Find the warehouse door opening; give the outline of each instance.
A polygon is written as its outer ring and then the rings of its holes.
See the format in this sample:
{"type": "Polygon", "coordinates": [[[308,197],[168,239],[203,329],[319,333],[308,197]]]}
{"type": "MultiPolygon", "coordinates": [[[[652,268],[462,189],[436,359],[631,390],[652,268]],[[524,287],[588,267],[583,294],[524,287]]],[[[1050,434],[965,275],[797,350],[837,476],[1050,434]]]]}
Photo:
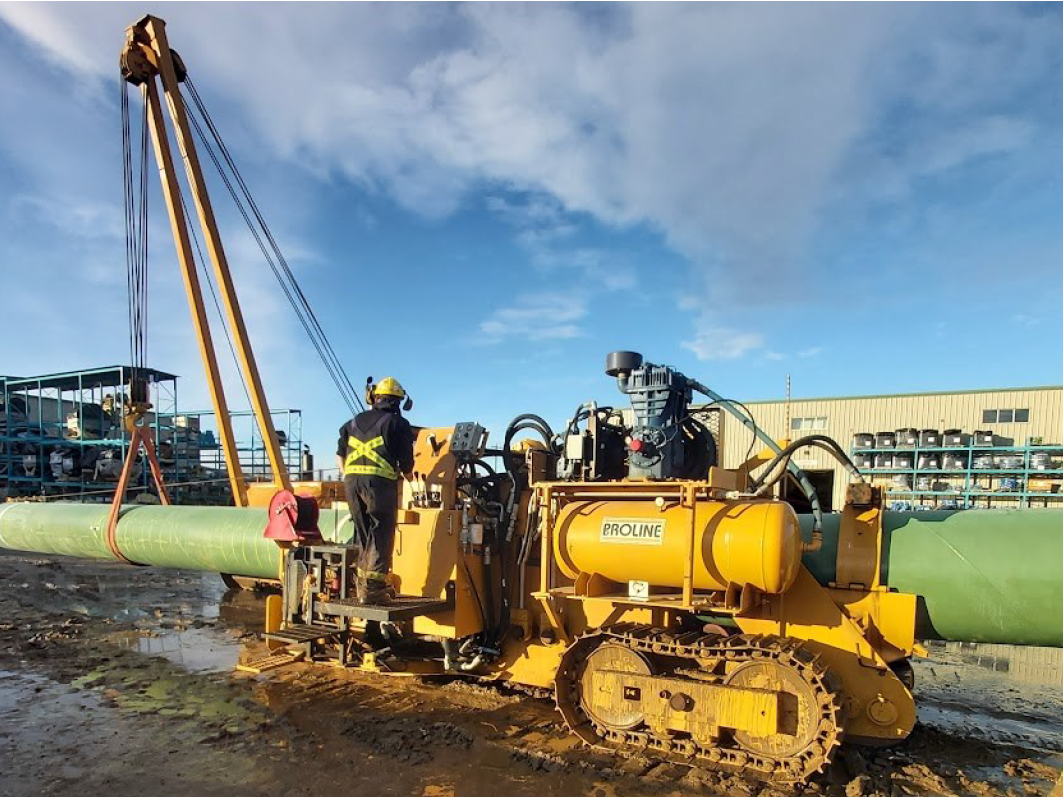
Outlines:
{"type": "MultiPolygon", "coordinates": [[[[835,471],[829,470],[808,470],[804,471],[815,490],[824,513],[833,511],[832,499],[833,495],[835,471]]],[[[785,487],[783,498],[786,502],[790,503],[798,514],[811,513],[811,505],[800,486],[794,478],[790,477],[784,481],[785,487]]]]}

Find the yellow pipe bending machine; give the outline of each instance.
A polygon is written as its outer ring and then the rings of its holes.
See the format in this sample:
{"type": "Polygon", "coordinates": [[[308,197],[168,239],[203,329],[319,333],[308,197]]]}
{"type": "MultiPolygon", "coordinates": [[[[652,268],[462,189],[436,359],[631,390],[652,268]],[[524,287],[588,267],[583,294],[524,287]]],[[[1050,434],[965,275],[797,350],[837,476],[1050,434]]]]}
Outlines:
{"type": "Polygon", "coordinates": [[[290,652],[361,669],[396,674],[464,674],[552,690],[564,721],[579,738],[593,746],[650,750],[664,757],[790,781],[804,780],[826,767],[844,739],[886,745],[906,738],[916,721],[909,663],[915,644],[916,597],[880,585],[881,499],[832,440],[813,435],[781,448],[755,427],[753,420],[704,385],[631,352],[613,352],[605,369],[631,401],[628,409],[581,405],[559,434],[531,413],[514,418],[499,449],[488,448],[486,430],[474,423],[418,430],[413,479],[404,483],[390,580],[395,596],[385,605],[360,605],[354,594],[356,546],[323,541],[304,499],[279,494],[271,516],[291,518],[292,541],[283,545],[282,594],[267,599],[267,638],[276,662],[290,652]],[[810,444],[831,450],[854,476],[840,522],[835,582],[821,586],[802,563],[802,556],[823,546],[815,493],[790,456],[810,444]],[[696,391],[738,417],[770,448],[735,471],[717,466],[716,436],[690,404],[696,391]],[[806,541],[792,506],[774,497],[774,485],[790,477],[806,488],[817,520],[806,541]]]}

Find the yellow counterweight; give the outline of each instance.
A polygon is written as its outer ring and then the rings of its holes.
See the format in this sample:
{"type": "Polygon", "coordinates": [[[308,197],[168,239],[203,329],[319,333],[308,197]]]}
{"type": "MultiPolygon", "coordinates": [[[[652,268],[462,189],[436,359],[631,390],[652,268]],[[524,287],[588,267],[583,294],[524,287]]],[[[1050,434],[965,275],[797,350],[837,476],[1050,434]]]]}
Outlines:
{"type": "Polygon", "coordinates": [[[800,567],[801,543],[798,520],[789,504],[774,500],[698,501],[692,515],[690,507],[659,505],[653,501],[577,501],[564,504],[556,518],[554,540],[555,557],[562,573],[573,579],[581,573],[596,574],[621,584],[636,579],[660,587],[682,587],[691,532],[695,535],[694,589],[702,590],[725,590],[729,584],[750,585],[767,593],[784,593],[793,583],[800,567]]]}

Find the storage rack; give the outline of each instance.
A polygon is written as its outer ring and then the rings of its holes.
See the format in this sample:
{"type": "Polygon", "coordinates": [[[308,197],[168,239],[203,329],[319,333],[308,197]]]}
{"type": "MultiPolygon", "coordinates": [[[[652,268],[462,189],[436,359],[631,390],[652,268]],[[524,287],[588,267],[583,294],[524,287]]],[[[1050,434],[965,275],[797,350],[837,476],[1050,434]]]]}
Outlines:
{"type": "MultiPolygon", "coordinates": [[[[196,493],[202,494],[196,503],[214,503],[222,495],[231,500],[230,488],[226,480],[227,470],[225,454],[220,444],[214,411],[199,410],[179,414],[178,419],[183,419],[184,426],[193,425],[199,430],[198,451],[188,453],[195,458],[195,465],[201,469],[200,475],[204,482],[204,488],[196,493]]],[[[247,482],[267,482],[273,480],[265,445],[253,413],[246,410],[230,412],[241,466],[247,482]]],[[[303,459],[302,418],[300,409],[274,409],[271,414],[280,442],[281,455],[292,479],[301,478],[303,459]]]]}
{"type": "Polygon", "coordinates": [[[916,505],[914,509],[950,509],[949,502],[955,502],[958,509],[1002,507],[1041,507],[1062,506],[1063,492],[1029,491],[1030,478],[1052,480],[1063,491],[1063,468],[1043,469],[1031,468],[1031,455],[1042,452],[1054,455],[1063,455],[1063,445],[1028,444],[1023,446],[992,446],[974,443],[973,437],[968,445],[928,447],[851,448],[852,455],[907,454],[912,455],[912,468],[860,468],[875,483],[883,486],[887,503],[908,498],[916,505]],[[942,458],[946,454],[965,454],[967,465],[964,469],[919,468],[919,454],[935,453],[942,458]],[[988,468],[973,468],[975,457],[982,455],[1009,455],[1021,456],[1023,467],[1018,469],[988,468]],[[951,490],[917,490],[918,477],[929,477],[950,482],[951,490]],[[907,474],[912,481],[909,489],[899,488],[875,477],[890,477],[907,474]],[[1021,484],[1018,490],[1005,491],[992,489],[1005,477],[1017,478],[1021,484]],[[989,480],[989,489],[980,487],[979,477],[989,480]]]}
{"type": "MultiPolygon", "coordinates": [[[[79,463],[88,449],[121,448],[123,460],[129,448],[129,436],[124,426],[122,405],[132,371],[126,366],[106,367],[23,378],[13,377],[0,378],[0,496],[62,496],[85,501],[111,501],[116,482],[96,480],[77,468],[77,475],[59,479],[53,475],[49,460],[52,453],[62,449],[76,449],[79,463]],[[75,418],[76,429],[68,425],[68,416],[75,418]]],[[[165,414],[172,416],[177,402],[177,376],[153,368],[140,371],[148,383],[153,412],[147,417],[155,438],[159,439],[165,427],[165,414]]],[[[164,463],[164,478],[169,482],[179,482],[184,463],[178,460],[164,463]]],[[[144,490],[151,482],[146,467],[136,481],[131,481],[130,490],[144,490]]],[[[178,487],[171,495],[177,501],[181,492],[178,487]]]]}

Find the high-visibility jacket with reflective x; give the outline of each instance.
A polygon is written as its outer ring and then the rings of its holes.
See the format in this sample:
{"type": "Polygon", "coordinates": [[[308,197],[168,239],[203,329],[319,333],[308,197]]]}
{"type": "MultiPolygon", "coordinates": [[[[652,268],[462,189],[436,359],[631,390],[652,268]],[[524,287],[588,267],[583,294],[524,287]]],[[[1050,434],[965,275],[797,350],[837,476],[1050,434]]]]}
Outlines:
{"type": "MultiPolygon", "coordinates": [[[[393,480],[398,479],[398,473],[387,457],[387,451],[382,433],[383,423],[387,419],[382,419],[366,433],[375,437],[362,440],[354,435],[348,435],[347,452],[344,463],[344,475],[371,475],[393,480]]],[[[352,428],[357,429],[353,424],[352,428]]]]}

